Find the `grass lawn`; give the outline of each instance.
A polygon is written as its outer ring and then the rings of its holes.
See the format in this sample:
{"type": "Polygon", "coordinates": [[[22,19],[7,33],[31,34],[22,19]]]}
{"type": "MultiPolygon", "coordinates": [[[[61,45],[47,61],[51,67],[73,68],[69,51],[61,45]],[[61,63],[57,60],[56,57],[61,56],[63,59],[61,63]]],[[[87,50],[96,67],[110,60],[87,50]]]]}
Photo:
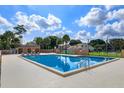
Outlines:
{"type": "MultiPolygon", "coordinates": [[[[89,55],[92,56],[99,56],[112,57],[121,57],[121,53],[110,52],[106,53],[108,52],[89,52],[89,55]]],[[[72,51],[66,50],[68,51],[62,51],[62,54],[74,54],[74,52],[72,51]]]]}
{"type": "Polygon", "coordinates": [[[104,52],[90,52],[89,55],[94,56],[100,56],[113,57],[121,57],[121,53],[112,53],[108,52],[110,53],[104,52]]]}

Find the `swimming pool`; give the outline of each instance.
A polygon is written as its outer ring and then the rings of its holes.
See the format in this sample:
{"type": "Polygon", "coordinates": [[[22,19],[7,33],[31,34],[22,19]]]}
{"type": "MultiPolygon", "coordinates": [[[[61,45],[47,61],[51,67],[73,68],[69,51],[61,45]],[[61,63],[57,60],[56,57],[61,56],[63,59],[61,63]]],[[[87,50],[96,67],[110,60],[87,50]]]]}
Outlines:
{"type": "Polygon", "coordinates": [[[94,66],[98,64],[104,63],[114,59],[115,58],[100,57],[84,56],[75,56],[77,57],[73,56],[57,55],[38,55],[34,56],[28,55],[29,56],[24,56],[22,57],[29,61],[33,61],[33,63],[40,64],[41,66],[45,66],[45,68],[47,68],[51,70],[57,71],[58,73],[62,74],[78,70],[82,68],[84,69],[87,68],[94,66]]]}

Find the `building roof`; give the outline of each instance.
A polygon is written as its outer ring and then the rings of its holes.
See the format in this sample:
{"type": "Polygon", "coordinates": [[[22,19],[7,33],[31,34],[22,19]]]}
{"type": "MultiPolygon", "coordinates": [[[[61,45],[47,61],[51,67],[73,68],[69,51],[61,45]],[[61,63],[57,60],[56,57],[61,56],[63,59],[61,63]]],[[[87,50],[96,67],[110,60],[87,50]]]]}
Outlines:
{"type": "Polygon", "coordinates": [[[87,43],[81,43],[83,44],[79,44],[71,46],[67,49],[72,50],[83,50],[81,49],[86,50],[89,48],[89,50],[94,50],[94,48],[93,47],[89,45],[89,47],[87,43]]]}
{"type": "Polygon", "coordinates": [[[77,50],[78,48],[78,50],[82,49],[82,46],[77,44],[77,45],[70,46],[68,49],[71,50],[77,50]]]}

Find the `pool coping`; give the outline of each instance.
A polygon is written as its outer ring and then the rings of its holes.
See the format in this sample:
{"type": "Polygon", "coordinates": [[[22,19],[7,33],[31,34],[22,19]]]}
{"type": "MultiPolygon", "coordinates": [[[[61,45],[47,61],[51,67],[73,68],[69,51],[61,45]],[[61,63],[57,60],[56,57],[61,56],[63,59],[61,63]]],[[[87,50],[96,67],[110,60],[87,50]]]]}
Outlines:
{"type": "MultiPolygon", "coordinates": [[[[32,60],[25,58],[23,56],[19,55],[19,57],[35,65],[39,66],[39,67],[41,67],[49,71],[59,75],[63,77],[67,77],[67,76],[70,76],[80,72],[79,73],[83,71],[86,71],[103,65],[108,63],[110,63],[114,61],[119,60],[119,58],[114,58],[115,59],[109,60],[109,61],[104,61],[102,63],[97,63],[97,64],[88,67],[82,67],[78,69],[75,69],[76,70],[68,71],[68,72],[62,72],[51,67],[48,67],[49,66],[44,65],[32,60]]],[[[80,56],[84,56],[84,55],[68,55],[67,54],[66,55],[64,54],[64,56],[80,57],[80,56]]],[[[43,55],[61,55],[61,54],[43,54],[43,55]]],[[[91,57],[94,57],[94,56],[91,56],[91,57]]],[[[42,55],[41,53],[40,55],[42,55]]],[[[110,58],[112,58],[111,56],[110,58]]],[[[63,55],[63,54],[62,54],[63,55]]],[[[96,56],[95,56],[96,57],[96,56]]]]}

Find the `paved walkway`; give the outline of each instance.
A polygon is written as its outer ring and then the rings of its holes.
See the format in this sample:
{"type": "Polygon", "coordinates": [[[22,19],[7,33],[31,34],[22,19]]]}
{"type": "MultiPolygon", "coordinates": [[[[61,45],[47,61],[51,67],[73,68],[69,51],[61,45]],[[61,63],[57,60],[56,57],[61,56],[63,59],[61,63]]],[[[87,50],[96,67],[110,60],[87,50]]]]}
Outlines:
{"type": "Polygon", "coordinates": [[[65,78],[55,74],[40,67],[30,63],[20,58],[16,55],[7,55],[2,57],[2,61],[1,80],[1,87],[15,87],[22,88],[31,87],[29,88],[35,87],[39,88],[40,87],[60,87],[58,88],[65,87],[63,88],[70,87],[108,87],[124,87],[124,59],[121,59],[117,61],[101,66],[88,71],[82,72],[65,78]]]}
{"type": "Polygon", "coordinates": [[[1,52],[0,54],[0,87],[1,85],[1,59],[2,61],[1,52]]]}

